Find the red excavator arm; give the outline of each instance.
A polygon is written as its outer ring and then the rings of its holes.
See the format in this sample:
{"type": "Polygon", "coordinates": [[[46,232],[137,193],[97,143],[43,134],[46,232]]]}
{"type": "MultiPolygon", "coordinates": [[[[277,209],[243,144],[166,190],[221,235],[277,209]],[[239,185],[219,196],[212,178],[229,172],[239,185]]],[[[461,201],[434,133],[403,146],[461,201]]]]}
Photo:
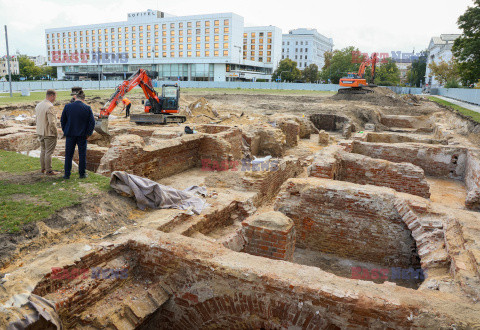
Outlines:
{"type": "Polygon", "coordinates": [[[153,88],[152,82],[150,78],[144,69],[139,69],[136,73],[132,75],[129,79],[124,81],[121,85],[118,86],[116,90],[105,104],[103,108],[101,109],[99,118],[107,118],[113,111],[119,102],[123,99],[124,95],[137,86],[141,87],[147,99],[154,98],[159,104],[160,102],[157,93],[153,88]]]}

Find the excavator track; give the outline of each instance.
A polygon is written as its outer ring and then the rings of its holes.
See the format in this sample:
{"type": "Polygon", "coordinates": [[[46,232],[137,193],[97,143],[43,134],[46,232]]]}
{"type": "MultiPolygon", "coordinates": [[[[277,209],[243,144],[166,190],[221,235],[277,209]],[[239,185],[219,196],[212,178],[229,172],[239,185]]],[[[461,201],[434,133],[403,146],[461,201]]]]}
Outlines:
{"type": "Polygon", "coordinates": [[[360,87],[356,88],[342,88],[338,90],[338,94],[348,95],[363,94],[373,93],[375,92],[371,89],[363,87],[360,87]]]}
{"type": "Polygon", "coordinates": [[[178,123],[182,123],[186,121],[186,116],[175,115],[153,114],[146,113],[144,114],[131,114],[130,119],[131,122],[135,122],[137,124],[161,124],[178,123]]]}

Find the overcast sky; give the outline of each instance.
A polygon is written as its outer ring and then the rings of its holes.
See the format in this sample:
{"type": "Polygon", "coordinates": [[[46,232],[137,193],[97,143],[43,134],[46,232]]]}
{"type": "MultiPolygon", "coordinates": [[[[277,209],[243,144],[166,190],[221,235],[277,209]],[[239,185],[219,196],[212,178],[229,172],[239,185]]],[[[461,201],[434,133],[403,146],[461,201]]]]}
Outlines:
{"type": "Polygon", "coordinates": [[[385,52],[398,51],[407,52],[425,50],[431,37],[446,33],[459,33],[456,22],[458,18],[469,6],[473,6],[473,0],[405,0],[401,1],[381,0],[376,1],[364,0],[345,0],[329,1],[315,0],[273,1],[251,0],[228,1],[212,0],[177,0],[173,1],[157,0],[24,0],[0,0],[0,54],[6,54],[4,29],[3,25],[8,25],[10,51],[31,55],[46,54],[45,45],[44,30],[48,28],[120,21],[127,21],[127,13],[156,9],[178,16],[226,12],[233,12],[244,17],[246,26],[259,25],[274,25],[281,28],[284,34],[291,29],[302,27],[317,29],[320,34],[333,38],[336,50],[351,45],[359,48],[363,52],[385,52]]]}

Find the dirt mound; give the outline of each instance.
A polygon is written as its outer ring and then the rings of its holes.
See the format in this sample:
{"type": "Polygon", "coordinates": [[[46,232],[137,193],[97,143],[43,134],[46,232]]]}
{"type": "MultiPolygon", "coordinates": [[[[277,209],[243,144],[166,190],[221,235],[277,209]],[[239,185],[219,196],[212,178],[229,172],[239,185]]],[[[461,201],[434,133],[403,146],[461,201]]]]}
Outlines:
{"type": "Polygon", "coordinates": [[[331,99],[337,100],[356,101],[365,101],[376,105],[383,106],[400,106],[405,105],[412,104],[412,99],[407,99],[387,88],[383,87],[376,87],[370,89],[373,90],[373,93],[361,94],[340,94],[338,93],[332,96],[331,95],[331,99]]]}
{"type": "Polygon", "coordinates": [[[217,111],[212,108],[212,107],[204,97],[200,98],[194,102],[189,104],[186,110],[187,114],[187,115],[194,116],[203,116],[201,115],[211,118],[218,117],[219,115],[217,111]]]}

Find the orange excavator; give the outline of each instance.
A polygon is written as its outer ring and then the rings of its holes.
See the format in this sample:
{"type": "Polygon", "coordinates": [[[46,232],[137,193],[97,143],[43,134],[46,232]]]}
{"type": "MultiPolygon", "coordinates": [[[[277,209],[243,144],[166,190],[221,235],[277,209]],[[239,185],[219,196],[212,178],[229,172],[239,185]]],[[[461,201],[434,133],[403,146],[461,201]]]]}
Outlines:
{"type": "Polygon", "coordinates": [[[177,84],[166,84],[162,85],[162,94],[160,97],[153,87],[152,80],[144,69],[140,69],[128,79],[120,84],[101,110],[96,121],[95,130],[99,133],[105,135],[109,135],[108,128],[108,119],[110,115],[116,107],[122,100],[125,94],[137,86],[141,87],[147,99],[146,102],[141,102],[145,105],[144,114],[131,114],[130,121],[139,124],[155,124],[182,123],[186,121],[186,116],[175,115],[178,111],[179,107],[180,89],[177,84]]]}
{"type": "Polygon", "coordinates": [[[377,87],[373,84],[375,77],[376,65],[378,61],[377,53],[373,53],[370,58],[361,63],[358,73],[348,73],[347,77],[341,78],[339,84],[340,86],[348,88],[342,88],[338,90],[338,94],[362,94],[371,93],[375,92],[371,89],[365,87],[377,87]],[[371,66],[371,83],[367,83],[365,75],[365,71],[368,66],[371,66]]]}

